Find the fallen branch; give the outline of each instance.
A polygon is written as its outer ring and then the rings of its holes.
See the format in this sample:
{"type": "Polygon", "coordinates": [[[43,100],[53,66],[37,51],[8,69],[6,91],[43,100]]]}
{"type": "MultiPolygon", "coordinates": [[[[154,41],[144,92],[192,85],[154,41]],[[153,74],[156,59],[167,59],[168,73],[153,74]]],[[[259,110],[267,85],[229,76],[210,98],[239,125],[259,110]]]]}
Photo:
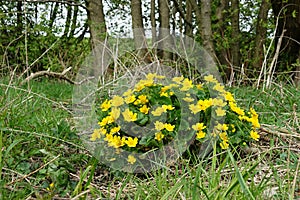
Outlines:
{"type": "Polygon", "coordinates": [[[64,72],[59,73],[50,71],[50,69],[49,69],[46,71],[41,71],[34,73],[33,73],[20,83],[20,85],[22,85],[28,82],[33,79],[43,76],[49,76],[51,77],[60,79],[65,80],[70,83],[73,84],[75,84],[72,80],[66,77],[65,74],[73,68],[71,67],[68,68],[63,71],[64,72]]]}

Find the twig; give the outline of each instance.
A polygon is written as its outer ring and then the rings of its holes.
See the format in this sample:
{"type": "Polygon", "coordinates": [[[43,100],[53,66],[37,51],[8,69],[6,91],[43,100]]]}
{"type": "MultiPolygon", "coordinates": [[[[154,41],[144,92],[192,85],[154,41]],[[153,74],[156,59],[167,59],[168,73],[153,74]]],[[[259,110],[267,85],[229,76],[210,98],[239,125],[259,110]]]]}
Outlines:
{"type": "Polygon", "coordinates": [[[34,174],[43,168],[51,163],[59,157],[61,156],[59,155],[55,157],[48,162],[43,165],[37,169],[26,175],[7,184],[7,186],[22,180],[25,179],[34,174]]]}
{"type": "Polygon", "coordinates": [[[50,76],[56,78],[65,80],[72,84],[74,84],[74,82],[65,76],[66,73],[72,69],[72,67],[70,67],[66,69],[63,72],[59,73],[50,71],[49,69],[46,71],[39,71],[35,73],[33,73],[20,83],[20,85],[22,85],[31,80],[42,76],[50,76]]]}
{"type": "Polygon", "coordinates": [[[282,40],[284,36],[285,31],[286,32],[285,28],[282,32],[281,36],[279,38],[277,45],[275,54],[270,65],[270,66],[267,79],[266,86],[267,90],[271,85],[271,83],[272,77],[274,73],[275,69],[275,65],[278,59],[281,47],[282,40]]]}
{"type": "Polygon", "coordinates": [[[25,74],[30,70],[33,65],[34,67],[34,64],[40,60],[49,50],[51,50],[60,39],[58,39],[45,51],[32,63],[31,63],[21,75],[20,77],[21,77],[25,74]]]}
{"type": "Polygon", "coordinates": [[[267,127],[269,126],[264,124],[260,129],[261,131],[266,133],[273,134],[286,137],[294,137],[300,139],[300,134],[295,132],[291,131],[281,128],[280,128],[276,130],[272,130],[268,128],[267,127]]]}
{"type": "Polygon", "coordinates": [[[74,200],[81,199],[79,198],[86,194],[90,192],[90,189],[87,190],[82,192],[71,199],[72,200],[74,200]]]}
{"type": "Polygon", "coordinates": [[[63,140],[63,139],[48,135],[40,133],[34,132],[25,131],[16,129],[9,128],[5,128],[4,130],[13,132],[18,133],[22,133],[31,134],[35,136],[42,137],[44,137],[57,140],[61,142],[65,143],[80,149],[82,150],[86,150],[86,148],[84,148],[84,147],[77,144],[73,143],[69,141],[63,140]]]}

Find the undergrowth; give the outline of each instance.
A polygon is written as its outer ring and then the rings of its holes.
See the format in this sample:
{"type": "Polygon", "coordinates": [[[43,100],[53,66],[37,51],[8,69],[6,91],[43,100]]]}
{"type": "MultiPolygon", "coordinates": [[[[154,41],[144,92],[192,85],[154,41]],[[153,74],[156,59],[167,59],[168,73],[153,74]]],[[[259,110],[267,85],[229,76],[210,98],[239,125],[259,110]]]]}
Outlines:
{"type": "Polygon", "coordinates": [[[145,174],[130,174],[111,170],[97,161],[86,149],[78,136],[74,127],[71,102],[72,94],[72,86],[66,83],[42,79],[33,81],[22,87],[4,81],[0,81],[0,199],[85,199],[210,199],[295,199],[300,198],[300,161],[299,143],[300,137],[299,129],[300,93],[296,88],[286,85],[274,85],[268,90],[256,89],[249,87],[237,87],[228,88],[235,96],[240,105],[247,107],[253,107],[259,112],[261,124],[265,124],[261,130],[261,139],[259,143],[248,149],[231,149],[220,154],[214,152],[204,159],[197,157],[184,157],[173,163],[168,163],[162,169],[145,174]]]}

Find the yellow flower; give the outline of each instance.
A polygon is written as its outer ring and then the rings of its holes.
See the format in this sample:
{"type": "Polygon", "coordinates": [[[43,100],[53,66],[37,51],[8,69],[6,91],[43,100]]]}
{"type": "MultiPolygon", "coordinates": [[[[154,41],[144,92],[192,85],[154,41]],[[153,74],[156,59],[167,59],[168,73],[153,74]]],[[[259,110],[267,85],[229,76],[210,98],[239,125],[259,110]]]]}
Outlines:
{"type": "Polygon", "coordinates": [[[146,75],[146,79],[148,80],[152,80],[158,75],[156,73],[149,73],[146,75]]]}
{"type": "Polygon", "coordinates": [[[133,112],[128,109],[130,108],[127,108],[122,114],[125,121],[130,122],[136,121],[137,119],[137,113],[133,113],[133,112]]]}
{"type": "Polygon", "coordinates": [[[179,89],[182,91],[188,91],[189,89],[193,88],[193,86],[192,81],[187,78],[186,77],[182,83],[182,88],[179,89]]]}
{"type": "Polygon", "coordinates": [[[195,105],[196,104],[191,104],[190,103],[189,108],[193,114],[195,114],[201,111],[202,109],[200,108],[202,107],[197,104],[195,105]]]}
{"type": "Polygon", "coordinates": [[[210,98],[211,99],[199,100],[197,103],[197,105],[200,106],[201,110],[205,110],[211,106],[212,106],[212,99],[210,98]]]}
{"type": "Polygon", "coordinates": [[[127,97],[132,95],[133,94],[133,90],[129,89],[127,91],[123,93],[123,96],[127,97]]]}
{"type": "Polygon", "coordinates": [[[129,104],[135,101],[136,99],[135,95],[132,95],[125,97],[124,101],[125,99],[125,103],[129,104]]]}
{"type": "Polygon", "coordinates": [[[236,130],[234,124],[231,124],[232,131],[231,129],[232,133],[236,132],[236,130]]]}
{"type": "Polygon", "coordinates": [[[111,106],[111,101],[106,99],[100,106],[101,110],[103,111],[107,111],[111,106]]]}
{"type": "Polygon", "coordinates": [[[164,123],[164,128],[168,131],[170,132],[174,130],[175,126],[176,125],[172,125],[168,123],[166,123],[165,125],[164,123]]]}
{"type": "Polygon", "coordinates": [[[125,145],[125,142],[122,137],[122,140],[121,137],[116,135],[112,138],[114,139],[108,144],[111,146],[115,148],[118,148],[125,145]]]}
{"type": "Polygon", "coordinates": [[[90,140],[93,141],[97,140],[95,139],[100,139],[101,135],[99,134],[101,133],[100,129],[95,129],[92,135],[91,136],[90,140]]]}
{"type": "Polygon", "coordinates": [[[226,133],[227,132],[221,132],[219,135],[222,140],[228,142],[228,137],[226,133]]]}
{"type": "Polygon", "coordinates": [[[224,110],[220,107],[218,107],[215,111],[218,117],[219,116],[225,116],[226,114],[226,110],[224,110]]]}
{"type": "Polygon", "coordinates": [[[197,123],[194,125],[192,125],[192,128],[196,131],[200,131],[206,128],[206,126],[204,126],[204,123],[197,123]]]}
{"type": "Polygon", "coordinates": [[[229,102],[230,109],[239,115],[243,116],[244,114],[245,116],[244,110],[243,110],[236,105],[237,104],[232,101],[229,102]]]}
{"type": "Polygon", "coordinates": [[[54,186],[55,186],[53,182],[49,185],[50,186],[46,188],[46,190],[51,191],[53,190],[54,186]]]}
{"type": "Polygon", "coordinates": [[[200,131],[198,133],[197,131],[196,137],[197,139],[201,139],[205,137],[206,134],[204,133],[206,132],[200,131]]]}
{"type": "Polygon", "coordinates": [[[153,124],[155,125],[155,129],[159,131],[165,128],[164,123],[157,121],[153,124]]]}
{"type": "Polygon", "coordinates": [[[252,122],[252,118],[250,118],[246,116],[238,116],[238,117],[242,122],[244,120],[248,122],[252,122]]]}
{"type": "Polygon", "coordinates": [[[114,127],[110,130],[110,134],[113,134],[119,132],[121,127],[119,126],[115,127],[114,127]]]}
{"type": "Polygon", "coordinates": [[[114,120],[112,116],[108,116],[104,118],[103,118],[101,122],[97,123],[102,127],[103,127],[108,124],[112,124],[110,123],[114,122],[114,120]]]}
{"type": "Polygon", "coordinates": [[[252,116],[258,117],[258,115],[254,109],[252,108],[250,108],[250,113],[251,111],[252,116]]]}
{"type": "Polygon", "coordinates": [[[227,131],[228,129],[228,125],[226,124],[222,124],[218,123],[217,126],[214,127],[218,130],[220,130],[227,131]]]}
{"type": "Polygon", "coordinates": [[[148,86],[148,87],[153,85],[154,83],[153,79],[149,79],[145,80],[140,80],[138,84],[136,85],[144,86],[148,86]]]}
{"type": "Polygon", "coordinates": [[[215,90],[221,93],[225,93],[227,91],[224,90],[224,86],[219,83],[218,83],[212,88],[215,90]]]}
{"type": "Polygon", "coordinates": [[[233,102],[235,102],[235,100],[232,94],[233,93],[228,92],[227,91],[224,95],[225,100],[233,102]]]}
{"type": "Polygon", "coordinates": [[[251,121],[254,128],[260,128],[260,124],[257,117],[253,117],[251,118],[252,120],[251,121]]]}
{"type": "Polygon", "coordinates": [[[124,142],[126,143],[128,147],[136,147],[136,146],[138,142],[138,138],[136,136],[134,139],[131,137],[130,137],[124,142]]]}
{"type": "Polygon", "coordinates": [[[165,112],[165,109],[161,107],[157,107],[159,108],[155,108],[157,109],[151,112],[153,116],[161,116],[162,113],[165,112]]]}
{"type": "Polygon", "coordinates": [[[118,119],[120,115],[120,109],[116,107],[113,107],[111,110],[110,115],[114,120],[114,121],[118,119]]]}
{"type": "Polygon", "coordinates": [[[165,97],[169,97],[169,94],[166,92],[160,92],[160,96],[163,97],[164,96],[165,97]]]}
{"type": "Polygon", "coordinates": [[[161,93],[165,92],[171,88],[170,86],[165,86],[161,88],[161,93]]]}
{"type": "Polygon", "coordinates": [[[202,90],[203,89],[203,85],[201,84],[197,84],[196,87],[198,90],[202,90]]]}
{"type": "Polygon", "coordinates": [[[172,81],[177,83],[180,84],[181,84],[181,81],[185,78],[182,76],[180,77],[174,77],[172,80],[172,81]]]}
{"type": "Polygon", "coordinates": [[[141,104],[141,100],[139,99],[137,99],[134,101],[134,105],[137,105],[141,104]]]}
{"type": "Polygon", "coordinates": [[[206,75],[208,76],[204,76],[204,80],[208,82],[216,83],[218,81],[212,76],[214,75],[206,75]]]}
{"type": "Polygon", "coordinates": [[[116,107],[120,106],[124,104],[124,102],[123,98],[117,95],[116,95],[112,98],[111,103],[111,105],[115,107],[116,107]]]}
{"type": "Polygon", "coordinates": [[[136,162],[136,158],[132,155],[128,155],[128,160],[127,158],[128,163],[133,164],[136,162]]]}
{"type": "Polygon", "coordinates": [[[226,101],[225,103],[222,99],[215,98],[213,99],[212,100],[212,105],[217,106],[224,107],[226,105],[226,101]]]}
{"type": "Polygon", "coordinates": [[[112,140],[113,142],[113,135],[111,134],[106,134],[105,138],[103,139],[106,141],[110,143],[112,140]]]}
{"type": "Polygon", "coordinates": [[[189,97],[184,97],[183,100],[189,103],[194,101],[194,99],[189,97]]]}
{"type": "Polygon", "coordinates": [[[102,127],[99,129],[101,134],[104,135],[108,132],[107,131],[105,128],[102,127]]]}
{"type": "Polygon", "coordinates": [[[144,105],[139,109],[140,111],[141,112],[145,114],[148,114],[150,108],[149,108],[145,105],[144,105]]]}
{"type": "Polygon", "coordinates": [[[156,75],[156,78],[159,79],[164,79],[167,78],[163,75],[156,75]]]}
{"type": "Polygon", "coordinates": [[[146,95],[141,95],[139,96],[138,97],[139,101],[140,99],[141,104],[145,104],[149,101],[148,100],[146,95]]]}
{"type": "Polygon", "coordinates": [[[226,141],[222,141],[220,144],[220,145],[222,149],[226,149],[230,146],[229,145],[226,141]]]}
{"type": "Polygon", "coordinates": [[[157,141],[161,141],[164,137],[164,134],[161,132],[159,132],[155,134],[155,138],[157,141]]]}
{"type": "Polygon", "coordinates": [[[167,110],[172,110],[175,108],[171,105],[162,105],[162,107],[164,110],[165,113],[167,110]]]}
{"type": "Polygon", "coordinates": [[[254,109],[252,108],[250,108],[250,112],[252,116],[251,121],[252,124],[254,128],[260,128],[260,124],[258,119],[258,115],[254,109]]]}
{"type": "Polygon", "coordinates": [[[251,138],[257,141],[259,140],[260,136],[256,131],[251,130],[250,133],[251,138]]]}
{"type": "Polygon", "coordinates": [[[136,84],[135,87],[135,91],[139,91],[138,92],[145,88],[145,85],[141,84],[136,84]]]}

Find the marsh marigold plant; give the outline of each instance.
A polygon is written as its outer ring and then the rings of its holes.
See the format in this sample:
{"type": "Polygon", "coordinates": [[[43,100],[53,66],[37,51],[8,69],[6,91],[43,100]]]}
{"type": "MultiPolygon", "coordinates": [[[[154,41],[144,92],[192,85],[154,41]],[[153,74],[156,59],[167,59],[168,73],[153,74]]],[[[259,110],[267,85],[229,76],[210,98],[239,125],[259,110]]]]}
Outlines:
{"type": "Polygon", "coordinates": [[[179,140],[182,134],[190,140],[195,140],[202,143],[208,140],[215,139],[219,151],[229,148],[232,146],[244,145],[250,142],[259,140],[259,135],[257,130],[260,126],[258,115],[253,108],[246,110],[239,107],[232,93],[225,90],[224,86],[220,83],[211,75],[204,76],[204,81],[200,84],[195,84],[190,80],[182,76],[173,78],[169,80],[165,76],[149,73],[145,79],[141,80],[132,88],[119,95],[115,95],[108,99],[103,100],[99,105],[98,126],[90,136],[90,140],[94,142],[102,142],[105,147],[114,151],[116,155],[107,155],[108,159],[115,163],[118,158],[114,158],[123,151],[130,152],[125,161],[133,165],[137,160],[134,153],[146,153],[162,147],[176,138],[179,140]]]}

